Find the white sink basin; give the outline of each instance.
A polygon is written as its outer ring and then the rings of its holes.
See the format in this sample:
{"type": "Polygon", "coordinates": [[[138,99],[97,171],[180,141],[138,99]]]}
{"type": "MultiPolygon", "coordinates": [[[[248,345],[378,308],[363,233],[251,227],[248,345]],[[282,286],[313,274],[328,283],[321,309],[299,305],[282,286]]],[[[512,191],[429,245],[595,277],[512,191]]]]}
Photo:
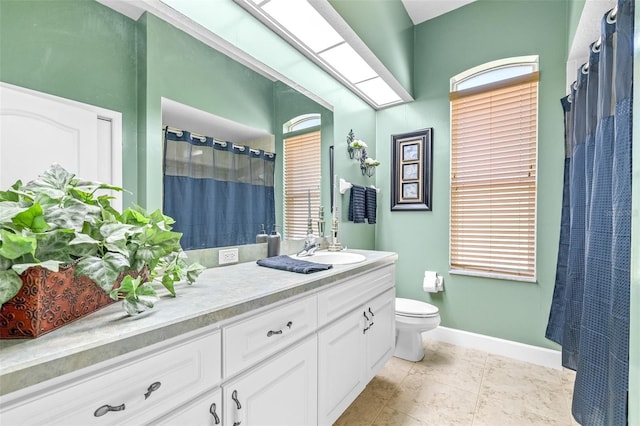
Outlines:
{"type": "Polygon", "coordinates": [[[305,260],[311,262],[329,264],[336,264],[340,265],[358,263],[367,260],[365,256],[361,254],[348,252],[339,252],[319,251],[310,256],[290,256],[294,259],[305,260]]]}

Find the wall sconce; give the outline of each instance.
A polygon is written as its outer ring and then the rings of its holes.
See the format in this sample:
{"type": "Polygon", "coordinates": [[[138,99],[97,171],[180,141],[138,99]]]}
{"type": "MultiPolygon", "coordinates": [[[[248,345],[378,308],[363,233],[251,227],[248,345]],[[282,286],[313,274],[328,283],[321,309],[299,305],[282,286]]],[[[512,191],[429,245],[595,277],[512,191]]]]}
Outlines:
{"type": "Polygon", "coordinates": [[[361,170],[363,175],[367,175],[368,177],[372,177],[375,173],[376,168],[380,163],[376,160],[372,158],[368,157],[361,159],[361,170]]]}
{"type": "Polygon", "coordinates": [[[368,147],[366,143],[361,140],[355,138],[353,130],[350,130],[347,137],[347,148],[350,159],[355,159],[360,161],[360,168],[363,176],[366,175],[371,178],[375,173],[375,169],[380,163],[376,160],[368,157],[366,149],[368,147]]]}

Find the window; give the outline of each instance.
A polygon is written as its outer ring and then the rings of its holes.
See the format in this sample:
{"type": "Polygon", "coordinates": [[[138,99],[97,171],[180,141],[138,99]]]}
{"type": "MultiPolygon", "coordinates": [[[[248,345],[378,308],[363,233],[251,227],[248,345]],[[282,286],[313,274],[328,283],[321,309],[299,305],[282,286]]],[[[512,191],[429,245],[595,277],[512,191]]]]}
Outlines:
{"type": "Polygon", "coordinates": [[[313,227],[315,231],[320,203],[321,143],[321,133],[319,129],[320,114],[313,114],[314,117],[302,116],[289,121],[284,130],[290,132],[294,129],[299,128],[301,122],[314,122],[317,126],[311,127],[301,126],[305,130],[284,134],[284,168],[284,237],[289,238],[305,238],[308,232],[308,221],[310,212],[313,227]]]}
{"type": "Polygon", "coordinates": [[[483,65],[453,78],[451,82],[451,187],[450,260],[451,273],[456,273],[528,281],[535,281],[536,245],[537,127],[538,67],[535,56],[509,59],[483,65]]]}

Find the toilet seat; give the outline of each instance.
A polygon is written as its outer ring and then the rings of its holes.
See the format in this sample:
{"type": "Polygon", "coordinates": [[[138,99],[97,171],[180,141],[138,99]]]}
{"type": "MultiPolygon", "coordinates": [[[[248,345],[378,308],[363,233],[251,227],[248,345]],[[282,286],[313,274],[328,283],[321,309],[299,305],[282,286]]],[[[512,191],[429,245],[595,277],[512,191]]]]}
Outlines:
{"type": "Polygon", "coordinates": [[[396,315],[413,318],[431,318],[439,315],[439,309],[435,306],[422,301],[400,298],[395,298],[395,307],[396,315]]]}

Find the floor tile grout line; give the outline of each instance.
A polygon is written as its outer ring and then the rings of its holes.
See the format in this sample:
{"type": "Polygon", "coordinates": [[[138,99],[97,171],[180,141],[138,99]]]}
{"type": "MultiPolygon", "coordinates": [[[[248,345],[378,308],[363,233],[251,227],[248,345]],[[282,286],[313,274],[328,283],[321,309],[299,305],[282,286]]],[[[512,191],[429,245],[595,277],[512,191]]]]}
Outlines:
{"type": "Polygon", "coordinates": [[[485,352],[485,357],[484,364],[482,370],[482,374],[478,390],[476,399],[476,403],[474,409],[471,425],[473,426],[475,424],[476,416],[478,412],[481,393],[483,385],[485,379],[485,375],[487,367],[488,357],[489,359],[489,354],[485,352]]]}
{"type": "MultiPolygon", "coordinates": [[[[369,425],[370,426],[374,425],[379,417],[380,417],[385,408],[388,407],[396,411],[401,412],[394,408],[389,405],[390,401],[392,400],[394,395],[393,396],[387,399],[384,403],[382,407],[369,425]]],[[[410,372],[413,368],[413,364],[410,369],[408,369],[399,383],[402,384],[407,377],[408,377],[410,372]]],[[[395,392],[399,392],[397,389],[395,392]]],[[[407,413],[402,413],[405,414],[407,413]]]]}

